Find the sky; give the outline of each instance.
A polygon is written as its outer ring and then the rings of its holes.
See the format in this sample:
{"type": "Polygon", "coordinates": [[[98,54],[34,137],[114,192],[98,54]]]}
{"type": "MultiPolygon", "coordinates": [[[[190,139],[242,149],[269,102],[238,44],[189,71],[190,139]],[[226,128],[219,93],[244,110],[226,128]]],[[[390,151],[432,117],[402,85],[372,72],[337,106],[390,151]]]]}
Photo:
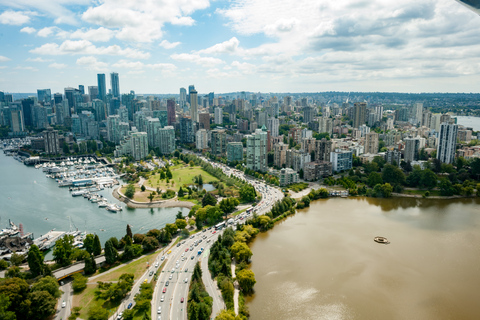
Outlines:
{"type": "Polygon", "coordinates": [[[50,88],[54,92],[62,92],[65,87],[96,86],[96,73],[119,73],[121,93],[178,93],[180,88],[194,84],[199,93],[247,91],[260,92],[311,92],[334,91],[405,92],[479,92],[480,80],[480,16],[454,0],[230,0],[0,0],[0,92],[34,92],[38,89],[50,88]]]}

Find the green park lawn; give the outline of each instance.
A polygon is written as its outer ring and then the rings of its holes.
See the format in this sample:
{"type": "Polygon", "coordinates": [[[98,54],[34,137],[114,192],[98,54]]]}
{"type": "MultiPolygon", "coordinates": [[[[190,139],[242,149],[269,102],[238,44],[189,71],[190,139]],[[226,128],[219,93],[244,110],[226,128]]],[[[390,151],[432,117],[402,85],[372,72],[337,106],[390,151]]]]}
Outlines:
{"type": "MultiPolygon", "coordinates": [[[[162,251],[158,251],[147,255],[135,261],[129,263],[115,270],[93,280],[89,280],[88,283],[101,281],[102,282],[117,281],[123,273],[133,273],[135,281],[138,281],[140,277],[145,271],[147,267],[147,261],[151,266],[156,258],[162,251]]],[[[119,305],[119,303],[114,304],[109,302],[105,303],[105,300],[101,299],[96,299],[94,294],[98,284],[88,284],[86,289],[82,292],[73,296],[73,307],[77,306],[81,307],[80,314],[80,318],[84,319],[88,319],[88,311],[95,306],[102,306],[108,310],[110,315],[114,313],[119,305]]]]}
{"type": "Polygon", "coordinates": [[[185,165],[181,167],[174,166],[176,167],[171,168],[172,178],[167,185],[166,180],[159,180],[161,174],[156,174],[151,176],[145,183],[145,185],[156,189],[157,187],[163,190],[172,189],[177,191],[180,186],[193,184],[193,180],[195,176],[202,175],[203,183],[210,183],[219,180],[205,171],[199,166],[192,167],[185,165]]]}
{"type": "MultiPolygon", "coordinates": [[[[419,195],[423,196],[427,190],[417,189],[406,189],[401,193],[405,194],[414,195],[419,195]]],[[[430,190],[430,196],[441,196],[441,194],[439,190],[430,190]]]]}

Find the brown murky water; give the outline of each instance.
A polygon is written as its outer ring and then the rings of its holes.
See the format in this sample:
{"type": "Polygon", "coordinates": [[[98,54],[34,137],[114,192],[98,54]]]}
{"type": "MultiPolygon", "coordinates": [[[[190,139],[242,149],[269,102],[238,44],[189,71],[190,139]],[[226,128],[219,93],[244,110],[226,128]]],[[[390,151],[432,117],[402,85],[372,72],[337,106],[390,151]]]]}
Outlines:
{"type": "Polygon", "coordinates": [[[451,200],[354,198],[321,200],[313,202],[310,208],[302,210],[295,215],[275,226],[273,230],[259,235],[252,245],[253,256],[252,269],[256,275],[255,294],[246,301],[253,319],[480,319],[480,199],[451,200]],[[386,246],[373,241],[374,236],[386,236],[391,243],[386,246]]]}

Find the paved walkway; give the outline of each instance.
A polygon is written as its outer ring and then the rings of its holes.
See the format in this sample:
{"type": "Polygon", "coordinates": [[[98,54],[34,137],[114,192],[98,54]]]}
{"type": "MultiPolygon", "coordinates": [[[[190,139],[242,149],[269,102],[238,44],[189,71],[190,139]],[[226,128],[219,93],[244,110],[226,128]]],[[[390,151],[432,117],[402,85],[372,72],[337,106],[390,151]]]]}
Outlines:
{"type": "MultiPolygon", "coordinates": [[[[239,295],[239,286],[237,281],[235,281],[234,284],[234,298],[233,296],[234,304],[234,311],[237,316],[239,312],[239,301],[238,303],[239,295]]],[[[236,265],[235,261],[232,261],[231,268],[232,278],[234,278],[236,277],[235,268],[236,270],[236,265]]]]}

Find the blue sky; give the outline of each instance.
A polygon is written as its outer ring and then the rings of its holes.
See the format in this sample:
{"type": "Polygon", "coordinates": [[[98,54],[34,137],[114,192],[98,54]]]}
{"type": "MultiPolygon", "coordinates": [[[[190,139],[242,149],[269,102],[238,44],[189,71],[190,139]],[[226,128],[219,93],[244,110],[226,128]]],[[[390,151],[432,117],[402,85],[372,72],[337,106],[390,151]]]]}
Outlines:
{"type": "Polygon", "coordinates": [[[178,93],[179,88],[194,84],[200,93],[242,91],[283,92],[356,91],[443,92],[477,92],[480,78],[480,44],[478,40],[480,16],[454,0],[335,0],[234,0],[230,1],[192,0],[0,0],[0,90],[8,92],[34,92],[40,88],[51,88],[53,92],[62,92],[65,86],[96,85],[96,73],[119,72],[121,92],[154,93],[178,93]]]}

